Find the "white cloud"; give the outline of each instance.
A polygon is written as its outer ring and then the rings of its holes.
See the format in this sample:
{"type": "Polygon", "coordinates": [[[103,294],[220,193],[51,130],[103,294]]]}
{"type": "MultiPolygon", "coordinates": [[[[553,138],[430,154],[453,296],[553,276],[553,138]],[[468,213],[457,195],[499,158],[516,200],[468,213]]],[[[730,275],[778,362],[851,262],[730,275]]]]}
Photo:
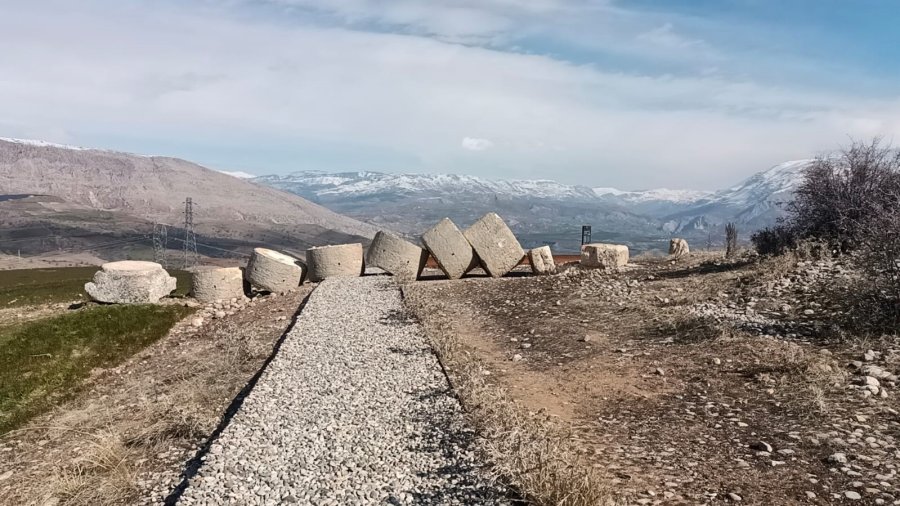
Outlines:
{"type": "Polygon", "coordinates": [[[491,140],[487,139],[468,137],[464,137],[461,144],[462,148],[472,151],[484,151],[491,148],[494,144],[491,140]]]}
{"type": "MultiPolygon", "coordinates": [[[[501,177],[549,177],[592,185],[628,187],[720,187],[783,159],[806,157],[846,141],[847,136],[900,135],[900,98],[874,99],[810,88],[774,86],[716,75],[677,76],[607,70],[594,65],[578,65],[544,56],[512,53],[450,43],[430,37],[359,31],[245,17],[227,7],[177,8],[168,3],[50,0],[18,4],[15,16],[0,16],[0,45],[16,50],[0,52],[0,76],[0,99],[0,136],[31,136],[29,132],[64,132],[66,142],[83,144],[84,137],[121,136],[226,148],[282,145],[333,146],[335,152],[362,149],[398,155],[419,165],[397,165],[396,169],[464,172],[501,177]],[[478,157],[467,156],[473,147],[482,148],[478,157]],[[490,150],[484,141],[504,147],[490,150]]],[[[343,0],[348,5],[370,5],[370,0],[343,0]]],[[[561,8],[549,0],[542,8],[561,8]]]]}

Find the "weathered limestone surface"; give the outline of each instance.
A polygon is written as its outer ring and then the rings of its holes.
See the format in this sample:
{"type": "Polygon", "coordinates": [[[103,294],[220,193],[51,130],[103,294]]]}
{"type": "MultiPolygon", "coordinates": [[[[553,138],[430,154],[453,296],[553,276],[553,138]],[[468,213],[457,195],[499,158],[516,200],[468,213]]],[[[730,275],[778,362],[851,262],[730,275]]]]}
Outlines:
{"type": "Polygon", "coordinates": [[[176,279],[168,274],[159,263],[136,261],[121,261],[103,264],[100,271],[95,274],[92,282],[86,283],[85,290],[93,300],[106,303],[156,303],[176,289],[176,279]]]}
{"type": "Polygon", "coordinates": [[[445,218],[432,228],[423,234],[421,238],[424,245],[433,257],[442,271],[451,279],[458,279],[466,273],[479,265],[479,259],[472,246],[456,225],[449,218],[445,218]]]}
{"type": "Polygon", "coordinates": [[[420,276],[428,257],[428,251],[389,232],[379,231],[375,236],[366,253],[365,264],[370,267],[378,267],[402,280],[416,280],[420,276]]]}
{"type": "Polygon", "coordinates": [[[364,271],[363,249],[360,243],[336,245],[310,248],[307,252],[307,260],[310,281],[317,282],[330,278],[360,277],[364,271]]]}
{"type": "Polygon", "coordinates": [[[472,246],[481,261],[481,265],[491,277],[502,277],[519,264],[525,253],[515,236],[500,216],[495,213],[487,213],[464,232],[464,236],[472,246]]]}
{"type": "Polygon", "coordinates": [[[192,296],[202,302],[214,302],[220,300],[229,300],[233,298],[245,298],[243,270],[239,267],[225,267],[205,266],[192,269],[192,296]]]}
{"type": "Polygon", "coordinates": [[[557,269],[549,246],[544,246],[532,249],[527,253],[530,261],[533,273],[540,275],[547,275],[556,273],[557,269]]]}
{"type": "Polygon", "coordinates": [[[674,238],[670,240],[669,254],[673,256],[678,257],[684,256],[689,254],[689,245],[685,239],[678,238],[674,238]]]}
{"type": "Polygon", "coordinates": [[[580,262],[582,266],[609,269],[615,269],[627,265],[629,258],[629,252],[628,247],[624,245],[597,243],[587,244],[582,246],[580,262]]]}
{"type": "Polygon", "coordinates": [[[299,260],[291,256],[272,250],[264,248],[255,248],[245,271],[246,278],[256,289],[272,292],[282,292],[297,288],[303,282],[305,267],[299,260]]]}

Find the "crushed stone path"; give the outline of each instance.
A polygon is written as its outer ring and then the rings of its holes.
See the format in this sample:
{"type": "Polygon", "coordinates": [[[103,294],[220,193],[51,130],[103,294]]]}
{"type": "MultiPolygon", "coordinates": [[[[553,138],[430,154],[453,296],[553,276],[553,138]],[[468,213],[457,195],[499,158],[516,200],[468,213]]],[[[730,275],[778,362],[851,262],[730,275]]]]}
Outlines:
{"type": "Polygon", "coordinates": [[[180,498],[179,504],[304,504],[329,505],[396,504],[509,504],[502,489],[486,481],[474,454],[473,433],[464,424],[460,407],[426,341],[422,327],[405,314],[399,287],[387,276],[371,276],[359,278],[323,281],[310,297],[298,320],[238,412],[210,448],[201,467],[180,498]]]}

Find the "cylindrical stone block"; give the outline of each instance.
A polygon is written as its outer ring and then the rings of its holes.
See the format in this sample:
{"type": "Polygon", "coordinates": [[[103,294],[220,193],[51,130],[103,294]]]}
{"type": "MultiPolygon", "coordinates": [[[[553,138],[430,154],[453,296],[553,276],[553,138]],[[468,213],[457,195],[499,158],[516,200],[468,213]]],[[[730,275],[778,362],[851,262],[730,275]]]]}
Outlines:
{"type": "Polygon", "coordinates": [[[250,284],[260,290],[272,292],[281,292],[295,289],[302,283],[305,272],[304,265],[298,259],[279,252],[264,248],[255,248],[245,272],[246,277],[250,284]]]}
{"type": "Polygon", "coordinates": [[[549,246],[543,246],[529,250],[528,255],[533,273],[540,275],[547,275],[556,273],[557,269],[549,246]]]}
{"type": "Polygon", "coordinates": [[[223,267],[205,266],[192,269],[192,296],[200,302],[214,302],[220,300],[229,300],[233,298],[245,298],[243,272],[240,267],[223,267]]]}
{"type": "Polygon", "coordinates": [[[307,261],[310,281],[317,282],[330,278],[351,277],[359,277],[364,273],[363,250],[361,243],[335,245],[310,248],[307,252],[307,261]]]}
{"type": "Polygon", "coordinates": [[[157,303],[159,299],[168,295],[176,288],[176,279],[168,274],[159,263],[136,261],[121,261],[103,264],[100,271],[95,274],[92,282],[86,283],[85,290],[93,300],[106,303],[157,303]]]}
{"type": "Polygon", "coordinates": [[[379,231],[374,238],[366,253],[365,264],[370,267],[377,267],[402,280],[417,280],[423,270],[428,257],[427,251],[420,247],[386,231],[379,231]]]}

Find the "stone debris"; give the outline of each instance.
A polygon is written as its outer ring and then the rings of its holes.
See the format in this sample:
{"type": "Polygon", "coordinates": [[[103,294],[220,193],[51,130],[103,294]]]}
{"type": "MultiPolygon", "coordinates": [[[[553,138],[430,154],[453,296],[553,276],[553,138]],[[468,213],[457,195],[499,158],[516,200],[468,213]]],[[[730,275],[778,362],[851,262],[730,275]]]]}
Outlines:
{"type": "Polygon", "coordinates": [[[324,281],[314,292],[275,356],[228,425],[212,444],[199,469],[180,498],[179,504],[510,504],[506,491],[486,479],[474,451],[474,431],[464,423],[462,410],[427,343],[423,328],[412,320],[396,316],[404,310],[399,289],[393,279],[376,276],[324,281]]]}
{"type": "Polygon", "coordinates": [[[445,218],[421,236],[422,242],[443,272],[451,279],[459,279],[465,274],[479,265],[479,258],[472,246],[456,225],[449,218],[445,218]]]}
{"type": "Polygon", "coordinates": [[[192,277],[192,284],[191,295],[200,302],[213,302],[219,300],[245,297],[246,291],[243,269],[236,267],[224,267],[204,266],[191,269],[192,277]]]}
{"type": "Polygon", "coordinates": [[[542,246],[542,247],[531,249],[528,253],[529,260],[531,264],[532,271],[534,274],[543,275],[554,274],[558,271],[554,261],[551,250],[549,246],[542,246]]]}
{"type": "Polygon", "coordinates": [[[677,258],[688,255],[690,252],[688,243],[685,239],[677,238],[673,238],[670,242],[669,251],[669,255],[677,258]]]}
{"type": "Polygon", "coordinates": [[[92,282],[85,283],[85,290],[92,299],[97,302],[118,304],[141,303],[158,303],[160,299],[168,295],[176,289],[176,279],[168,274],[159,263],[140,261],[120,261],[103,264],[100,271],[95,274],[92,282]]]}
{"type": "Polygon", "coordinates": [[[366,253],[365,264],[370,267],[377,267],[402,280],[415,280],[419,278],[425,266],[429,253],[421,247],[407,241],[394,234],[384,231],[379,231],[374,238],[366,253]]]}
{"type": "Polygon", "coordinates": [[[305,266],[296,258],[276,251],[264,248],[255,248],[245,271],[246,278],[252,286],[264,291],[273,292],[284,292],[297,288],[303,281],[305,273],[305,266]]]}
{"type": "Polygon", "coordinates": [[[629,251],[627,246],[623,245],[599,243],[590,243],[582,246],[580,265],[593,268],[602,268],[608,270],[616,270],[627,265],[629,258],[629,251]]]}
{"type": "Polygon", "coordinates": [[[466,230],[463,234],[470,244],[479,258],[483,268],[491,277],[502,277],[518,265],[525,253],[515,236],[500,216],[495,213],[487,213],[466,230]]]}
{"type": "Polygon", "coordinates": [[[333,245],[311,248],[307,250],[307,262],[309,270],[309,279],[313,282],[319,282],[331,278],[350,278],[362,276],[364,270],[363,247],[359,242],[350,244],[333,245]]]}

